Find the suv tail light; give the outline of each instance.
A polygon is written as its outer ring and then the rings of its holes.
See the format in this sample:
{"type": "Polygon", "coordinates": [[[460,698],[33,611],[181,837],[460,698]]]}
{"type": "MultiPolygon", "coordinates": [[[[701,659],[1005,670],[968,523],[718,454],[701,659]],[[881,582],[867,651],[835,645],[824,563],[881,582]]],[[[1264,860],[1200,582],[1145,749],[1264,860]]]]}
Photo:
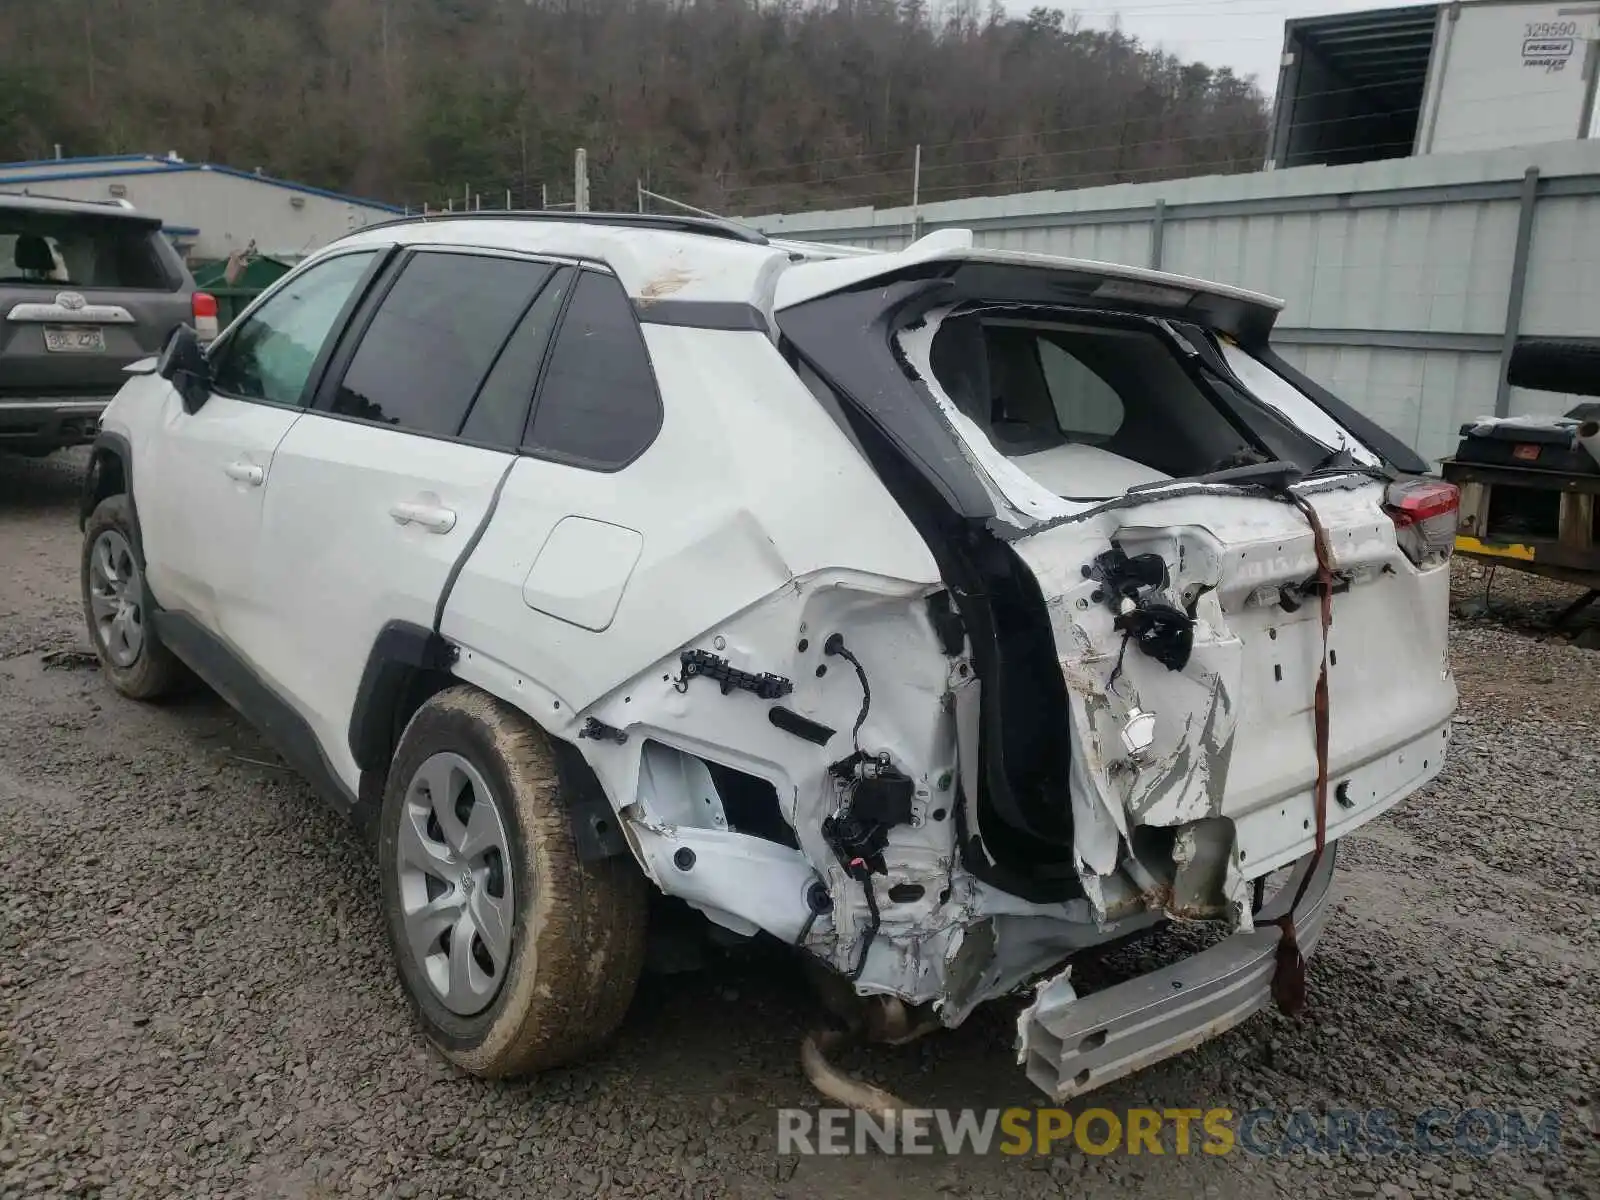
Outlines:
{"type": "Polygon", "coordinates": [[[1454,484],[1432,479],[1412,479],[1395,482],[1389,487],[1384,508],[1394,522],[1399,546],[1414,563],[1421,565],[1446,561],[1452,552],[1458,525],[1460,498],[1460,491],[1454,484]]]}
{"type": "Polygon", "coordinates": [[[196,291],[192,298],[192,313],[194,327],[199,340],[204,344],[216,338],[219,332],[218,315],[218,306],[215,297],[207,293],[196,291]]]}

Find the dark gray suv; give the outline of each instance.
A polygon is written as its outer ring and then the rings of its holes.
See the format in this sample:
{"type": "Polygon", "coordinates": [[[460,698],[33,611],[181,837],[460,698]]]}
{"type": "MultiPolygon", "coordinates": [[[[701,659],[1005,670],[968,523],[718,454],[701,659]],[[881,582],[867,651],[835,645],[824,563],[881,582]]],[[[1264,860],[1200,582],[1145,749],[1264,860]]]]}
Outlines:
{"type": "Polygon", "coordinates": [[[174,327],[193,322],[204,332],[215,333],[215,301],[197,292],[181,257],[161,232],[160,220],[124,206],[0,193],[0,447],[38,455],[93,439],[101,412],[125,379],[123,367],[159,352],[174,327]]]}

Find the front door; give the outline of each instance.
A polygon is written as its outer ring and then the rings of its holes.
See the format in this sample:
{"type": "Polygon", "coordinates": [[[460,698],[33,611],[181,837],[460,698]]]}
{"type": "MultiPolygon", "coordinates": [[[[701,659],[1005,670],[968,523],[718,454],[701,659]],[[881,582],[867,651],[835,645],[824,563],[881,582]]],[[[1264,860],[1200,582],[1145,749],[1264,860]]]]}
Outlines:
{"type": "Polygon", "coordinates": [[[378,252],[369,250],[330,258],[291,279],[228,332],[211,351],[213,392],[197,413],[186,412],[175,389],[162,383],[160,433],[140,447],[135,482],[148,580],[152,593],[164,608],[188,614],[221,639],[231,641],[257,600],[248,583],[266,487],[277,447],[302,414],[314,368],[378,252]]]}

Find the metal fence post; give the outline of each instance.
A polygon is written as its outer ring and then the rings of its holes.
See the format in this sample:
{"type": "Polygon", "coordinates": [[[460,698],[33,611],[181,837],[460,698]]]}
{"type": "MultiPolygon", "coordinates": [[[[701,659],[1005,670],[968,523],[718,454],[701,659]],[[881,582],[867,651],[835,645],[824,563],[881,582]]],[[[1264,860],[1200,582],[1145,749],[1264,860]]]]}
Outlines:
{"type": "Polygon", "coordinates": [[[912,212],[912,241],[920,240],[923,234],[923,226],[920,209],[921,152],[923,147],[919,143],[915,146],[913,168],[911,212],[912,212]]]}
{"type": "Polygon", "coordinates": [[[1525,171],[1520,196],[1520,206],[1499,363],[1499,374],[1494,415],[1503,417],[1509,415],[1511,385],[1508,378],[1510,359],[1519,335],[1537,199],[1539,169],[1532,165],[1525,171]]]}
{"type": "Polygon", "coordinates": [[[1155,205],[1150,232],[1150,268],[1158,270],[1162,268],[1166,203],[1164,199],[1158,199],[1155,205]]]}

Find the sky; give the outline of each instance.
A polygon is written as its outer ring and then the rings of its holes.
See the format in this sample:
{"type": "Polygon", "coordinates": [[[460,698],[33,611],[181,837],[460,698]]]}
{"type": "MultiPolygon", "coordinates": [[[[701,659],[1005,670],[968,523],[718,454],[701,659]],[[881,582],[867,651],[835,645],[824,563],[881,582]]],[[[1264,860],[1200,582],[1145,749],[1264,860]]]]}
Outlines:
{"type": "MultiPolygon", "coordinates": [[[[1216,67],[1226,66],[1243,76],[1253,76],[1270,99],[1277,85],[1284,21],[1289,18],[1399,6],[1409,0],[1080,0],[1061,4],[1058,0],[1044,0],[1080,17],[1085,27],[1110,28],[1118,20],[1123,31],[1187,60],[1197,60],[1216,67]]],[[[1028,0],[1010,0],[1008,7],[1015,11],[1032,7],[1028,0]]]]}

